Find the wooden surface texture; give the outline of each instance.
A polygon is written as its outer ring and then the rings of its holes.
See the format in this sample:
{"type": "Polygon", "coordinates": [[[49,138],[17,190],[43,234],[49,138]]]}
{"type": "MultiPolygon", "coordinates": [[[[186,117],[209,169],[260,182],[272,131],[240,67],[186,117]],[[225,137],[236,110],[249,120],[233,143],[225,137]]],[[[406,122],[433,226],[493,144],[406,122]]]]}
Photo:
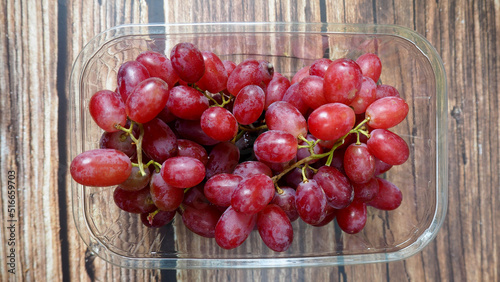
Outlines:
{"type": "Polygon", "coordinates": [[[499,141],[500,53],[500,2],[491,0],[468,1],[462,0],[396,0],[392,1],[376,0],[308,0],[232,1],[210,0],[119,1],[97,0],[86,1],[0,0],[0,228],[0,281],[176,281],[299,281],[500,281],[500,145],[499,141]],[[114,266],[93,255],[80,238],[73,222],[67,147],[69,143],[68,120],[69,115],[67,86],[72,64],[82,47],[100,32],[119,24],[159,22],[226,22],[280,21],[395,24],[414,30],[428,39],[442,57],[448,82],[448,123],[449,203],[447,217],[437,237],[421,252],[405,260],[396,262],[334,267],[251,270],[130,270],[114,266]],[[10,217],[8,192],[15,190],[15,213],[10,217]],[[9,257],[11,248],[15,248],[15,275],[9,272],[9,257]],[[15,246],[9,245],[9,238],[14,238],[15,246]]]}

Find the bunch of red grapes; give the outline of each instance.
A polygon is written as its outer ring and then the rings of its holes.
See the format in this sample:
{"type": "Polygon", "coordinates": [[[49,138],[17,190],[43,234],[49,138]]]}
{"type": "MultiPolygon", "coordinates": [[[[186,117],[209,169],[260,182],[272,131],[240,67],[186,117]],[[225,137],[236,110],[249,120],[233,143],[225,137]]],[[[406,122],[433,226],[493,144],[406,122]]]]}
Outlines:
{"type": "Polygon", "coordinates": [[[87,186],[116,186],[113,197],[117,206],[124,211],[140,214],[142,222],[149,227],[159,227],[168,223],[179,213],[185,226],[198,235],[214,238],[221,248],[231,249],[241,245],[253,230],[257,229],[264,243],[273,250],[279,252],[287,250],[293,241],[293,229],[291,223],[299,218],[310,225],[323,226],[334,220],[344,232],[352,234],[362,231],[367,220],[367,206],[391,211],[401,205],[402,193],[396,186],[379,176],[395,165],[402,165],[409,158],[409,147],[402,138],[388,130],[404,120],[408,112],[408,106],[394,87],[378,83],[383,65],[376,54],[367,53],[354,60],[343,58],[333,60],[322,58],[296,72],[291,81],[276,71],[270,61],[247,59],[238,64],[228,60],[223,61],[213,52],[200,50],[191,43],[179,43],[171,50],[170,59],[158,52],[144,51],[133,61],[125,62],[118,71],[116,91],[100,90],[90,98],[89,111],[94,121],[105,131],[100,140],[100,148],[81,153],[72,161],[70,170],[74,181],[87,186]]]}

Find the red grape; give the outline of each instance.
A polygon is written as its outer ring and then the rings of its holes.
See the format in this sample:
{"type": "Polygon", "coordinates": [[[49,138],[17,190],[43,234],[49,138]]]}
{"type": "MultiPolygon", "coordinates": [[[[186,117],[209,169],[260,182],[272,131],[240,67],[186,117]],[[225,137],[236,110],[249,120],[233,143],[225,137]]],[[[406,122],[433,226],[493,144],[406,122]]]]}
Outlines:
{"type": "Polygon", "coordinates": [[[275,130],[270,130],[263,133],[255,140],[254,147],[254,151],[257,158],[262,161],[274,163],[284,163],[289,161],[293,159],[297,152],[297,139],[291,134],[283,131],[275,130]]]}
{"type": "Polygon", "coordinates": [[[221,247],[225,249],[232,249],[237,247],[241,245],[248,237],[251,232],[254,228],[256,221],[257,215],[249,215],[235,211],[231,206],[222,215],[217,223],[215,230],[215,239],[217,244],[221,247]]]}
{"type": "Polygon", "coordinates": [[[299,83],[301,80],[309,75],[310,66],[304,66],[304,67],[300,69],[300,70],[296,72],[291,81],[291,84],[299,83]]]}
{"type": "Polygon", "coordinates": [[[273,204],[269,204],[258,214],[257,221],[257,226],[260,236],[266,245],[271,249],[277,252],[282,252],[287,250],[293,242],[293,229],[289,219],[283,210],[278,206],[273,204]]]}
{"type": "Polygon", "coordinates": [[[324,226],[326,225],[335,219],[337,213],[337,209],[333,208],[331,205],[327,205],[325,212],[325,216],[323,220],[322,221],[318,223],[313,225],[313,226],[318,227],[324,226]]]}
{"type": "Polygon", "coordinates": [[[185,139],[177,139],[178,152],[178,156],[184,156],[191,157],[195,158],[199,160],[205,165],[207,164],[208,160],[208,155],[204,147],[193,141],[185,139]]]}
{"type": "Polygon", "coordinates": [[[91,98],[89,104],[89,111],[91,116],[98,126],[104,130],[108,132],[115,132],[119,130],[114,126],[118,125],[125,126],[127,121],[127,115],[125,109],[125,105],[122,100],[120,96],[116,93],[112,91],[106,90],[102,90],[95,93],[91,98]]]}
{"type": "Polygon", "coordinates": [[[376,100],[377,100],[382,98],[391,96],[400,97],[399,91],[395,88],[394,87],[389,85],[381,84],[382,85],[377,85],[376,92],[376,100]]]}
{"type": "Polygon", "coordinates": [[[145,169],[145,174],[143,175],[140,170],[138,166],[133,166],[131,172],[130,176],[124,182],[120,183],[120,187],[125,190],[131,191],[135,191],[140,190],[146,187],[149,183],[151,177],[151,173],[149,169],[145,169]]]}
{"type": "Polygon", "coordinates": [[[198,81],[203,75],[205,71],[205,65],[202,53],[193,44],[189,43],[179,43],[172,48],[170,55],[172,66],[175,71],[182,80],[188,83],[194,83],[198,81]]]}
{"type": "Polygon", "coordinates": [[[308,125],[310,133],[319,139],[326,140],[336,140],[347,134],[354,126],[356,117],[352,108],[340,103],[329,103],[331,104],[326,104],[314,110],[309,116],[308,121],[308,125]]]}
{"type": "Polygon", "coordinates": [[[333,207],[337,209],[341,209],[347,207],[352,201],[354,197],[354,191],[352,186],[348,178],[336,168],[328,166],[322,166],[314,176],[313,178],[319,185],[323,190],[325,194],[329,204],[333,207]]]}
{"type": "Polygon", "coordinates": [[[137,191],[127,191],[117,186],[114,191],[113,196],[114,201],[117,206],[121,209],[127,212],[140,214],[153,212],[157,209],[153,202],[149,191],[149,187],[147,187],[137,191]]]}
{"type": "MultiPolygon", "coordinates": [[[[131,157],[136,154],[136,147],[128,133],[121,131],[115,132],[104,132],[101,137],[99,143],[99,147],[102,149],[115,149],[119,151],[124,152],[127,156],[131,157]]],[[[137,136],[133,135],[136,137],[139,137],[137,136]]]]}
{"type": "Polygon", "coordinates": [[[400,165],[404,163],[408,159],[409,155],[409,148],[405,141],[400,137],[396,134],[388,130],[384,129],[375,129],[370,133],[371,137],[368,139],[367,144],[369,150],[374,156],[387,164],[392,165],[400,165]]]}
{"type": "Polygon", "coordinates": [[[393,167],[392,166],[392,165],[386,163],[375,157],[375,171],[374,175],[377,176],[386,172],[393,167]]]}
{"type": "Polygon", "coordinates": [[[359,66],[364,76],[371,78],[374,82],[378,81],[380,77],[382,69],[382,64],[380,58],[375,54],[371,53],[367,53],[362,55],[356,60],[356,62],[359,66]]]}
{"type": "Polygon", "coordinates": [[[298,86],[298,90],[297,90],[300,94],[302,100],[309,108],[315,109],[327,103],[324,94],[323,88],[324,83],[324,79],[321,77],[313,75],[310,75],[301,80],[298,86]]]}
{"type": "Polygon", "coordinates": [[[397,97],[385,97],[375,101],[367,108],[365,113],[366,117],[370,119],[367,124],[373,128],[378,128],[387,129],[392,127],[398,124],[404,120],[409,110],[408,104],[406,103],[404,99],[397,97]]]}
{"type": "Polygon", "coordinates": [[[275,204],[281,208],[286,214],[291,222],[292,222],[299,218],[299,214],[298,213],[295,205],[296,197],[296,192],[294,188],[288,187],[283,186],[279,188],[283,191],[282,195],[277,192],[276,191],[274,197],[270,204],[275,204]]]}
{"type": "Polygon", "coordinates": [[[271,76],[268,71],[266,66],[261,65],[259,61],[252,59],[248,59],[240,63],[236,67],[229,76],[227,82],[227,90],[234,96],[239,95],[240,90],[249,85],[255,85],[260,86],[267,79],[271,80],[271,76]],[[261,68],[265,67],[265,69],[261,68]]]}
{"type": "Polygon", "coordinates": [[[240,155],[239,149],[233,144],[229,142],[223,142],[218,144],[213,148],[209,154],[207,163],[206,168],[206,175],[207,179],[208,179],[217,174],[222,173],[232,173],[239,161],[240,155]]]}
{"type": "Polygon", "coordinates": [[[237,175],[225,173],[221,173],[213,176],[205,183],[204,188],[204,193],[207,199],[212,203],[219,206],[226,207],[230,206],[231,202],[231,197],[234,191],[237,187],[243,177],[237,175]]]}
{"type": "Polygon", "coordinates": [[[78,183],[87,186],[110,186],[117,185],[125,181],[130,176],[132,169],[130,158],[122,152],[112,149],[93,149],[80,154],[73,159],[70,166],[70,172],[73,179],[78,183]]]}
{"type": "Polygon", "coordinates": [[[239,123],[245,125],[251,124],[258,120],[262,113],[264,109],[265,101],[265,94],[263,90],[259,86],[253,85],[249,85],[242,88],[239,92],[234,102],[233,108],[233,112],[234,116],[239,123]]]}
{"type": "Polygon", "coordinates": [[[157,77],[163,80],[168,84],[169,88],[173,88],[178,81],[179,81],[179,77],[173,68],[170,60],[164,55],[154,51],[145,51],[138,55],[136,60],[146,67],[151,77],[157,77]]]}
{"type": "Polygon", "coordinates": [[[268,85],[266,91],[266,95],[265,110],[267,110],[270,105],[277,101],[281,101],[285,93],[290,86],[291,85],[290,81],[286,78],[281,76],[277,76],[275,73],[275,75],[268,85]]]}
{"type": "Polygon", "coordinates": [[[255,214],[260,211],[273,199],[274,193],[274,185],[272,180],[268,175],[261,174],[251,176],[240,181],[237,187],[234,191],[231,197],[231,205],[236,211],[247,214],[255,214]]]}
{"type": "Polygon", "coordinates": [[[191,120],[177,119],[175,122],[175,129],[183,138],[191,140],[201,145],[208,146],[214,145],[221,142],[209,137],[202,129],[199,120],[191,120]]]}
{"type": "Polygon", "coordinates": [[[204,74],[201,78],[196,84],[203,90],[207,90],[212,93],[217,93],[226,89],[226,85],[228,77],[228,74],[225,68],[223,63],[217,55],[212,52],[208,51],[203,51],[202,54],[204,61],[205,66],[205,70],[204,74]]]}
{"type": "Polygon", "coordinates": [[[361,184],[353,183],[354,193],[354,199],[358,201],[365,202],[367,202],[371,200],[375,197],[379,190],[379,186],[378,182],[375,178],[371,178],[367,183],[361,184]]]}
{"type": "Polygon", "coordinates": [[[268,166],[261,162],[257,161],[247,161],[245,162],[239,163],[235,168],[233,174],[238,175],[242,177],[247,177],[258,174],[264,174],[270,177],[273,175],[272,171],[268,166]]]}
{"type": "Polygon", "coordinates": [[[164,211],[174,211],[180,206],[183,201],[184,197],[184,191],[170,185],[165,182],[160,173],[155,173],[151,176],[150,185],[150,192],[152,199],[157,208],[164,211]]]}
{"type": "MultiPolygon", "coordinates": [[[[297,152],[297,161],[299,161],[303,159],[311,156],[311,154],[309,150],[309,148],[299,148],[297,152]]],[[[313,147],[313,153],[316,154],[322,154],[323,152],[323,148],[317,144],[313,147]]],[[[305,135],[307,136],[303,136],[309,141],[313,141],[313,142],[317,140],[313,135],[309,134],[305,135]]],[[[308,162],[310,164],[312,164],[318,161],[319,161],[319,159],[315,159],[308,162]]],[[[301,141],[300,140],[299,145],[307,145],[305,141],[301,141]]]]}
{"type": "Polygon", "coordinates": [[[301,134],[304,138],[307,134],[307,123],[304,117],[294,106],[287,102],[281,101],[277,101],[270,105],[268,109],[265,114],[265,120],[267,125],[270,130],[279,130],[287,132],[291,134],[295,137],[301,134]]]}
{"type": "Polygon", "coordinates": [[[326,211],[328,205],[326,195],[317,182],[313,179],[306,182],[302,182],[297,186],[296,195],[296,208],[299,215],[302,220],[307,223],[313,225],[318,224],[324,219],[326,215],[325,211],[326,211]]]}
{"type": "Polygon", "coordinates": [[[156,117],[164,108],[169,98],[168,84],[161,79],[153,77],[146,79],[137,85],[129,96],[126,102],[126,112],[130,119],[139,123],[145,123],[156,117]]]}
{"type": "Polygon", "coordinates": [[[379,185],[379,190],[377,194],[371,201],[367,202],[367,206],[368,205],[381,210],[393,210],[397,208],[401,205],[403,195],[399,188],[388,180],[383,179],[376,177],[379,185]]]}
{"type": "Polygon", "coordinates": [[[346,174],[352,182],[359,183],[365,183],[369,181],[374,175],[375,167],[375,160],[374,156],[370,152],[366,144],[360,143],[362,144],[351,144],[346,150],[344,156],[344,169],[346,174]]]}
{"type": "Polygon", "coordinates": [[[235,117],[231,112],[224,108],[218,107],[211,107],[203,112],[200,122],[201,127],[204,132],[210,137],[214,139],[222,142],[229,141],[234,138],[237,134],[238,130],[238,123],[235,117]]]}
{"type": "Polygon", "coordinates": [[[163,226],[171,222],[175,216],[176,215],[176,211],[163,211],[159,210],[154,212],[146,213],[142,213],[141,216],[141,222],[146,226],[150,228],[158,228],[163,226]]]}
{"type": "Polygon", "coordinates": [[[144,80],[150,77],[149,73],[145,66],[140,63],[136,61],[129,61],[122,64],[118,70],[117,79],[117,87],[118,91],[121,96],[123,101],[126,102],[127,99],[137,85],[144,80]]]}
{"type": "Polygon", "coordinates": [[[332,60],[325,58],[322,58],[315,60],[311,65],[309,69],[309,75],[314,76],[318,76],[323,78],[328,67],[332,62],[332,60]]]}
{"type": "Polygon", "coordinates": [[[309,106],[305,103],[301,96],[301,93],[299,89],[299,83],[295,83],[290,86],[285,93],[282,99],[282,101],[288,102],[289,103],[299,110],[300,113],[305,116],[309,110],[309,106]]]}
{"type": "Polygon", "coordinates": [[[363,229],[366,223],[367,219],[367,213],[366,204],[362,202],[358,202],[354,201],[354,202],[344,209],[338,210],[337,215],[337,222],[340,228],[345,232],[349,234],[353,234],[358,233],[363,229]]]}
{"type": "Polygon", "coordinates": [[[200,92],[192,88],[187,86],[181,85],[174,87],[170,90],[169,95],[170,95],[167,104],[168,110],[177,117],[188,120],[198,120],[202,117],[203,112],[209,108],[209,103],[208,99],[200,92]]]}
{"type": "Polygon", "coordinates": [[[360,68],[353,60],[343,58],[332,61],[325,73],[324,80],[324,94],[327,101],[331,103],[342,103],[348,105],[352,102],[360,90],[362,81],[362,73],[360,68]]]}
{"type": "Polygon", "coordinates": [[[363,77],[362,83],[360,91],[356,97],[350,105],[354,110],[355,114],[361,114],[365,112],[367,107],[371,104],[376,100],[376,89],[377,85],[371,78],[367,77],[363,77]]]}
{"type": "Polygon", "coordinates": [[[209,238],[215,238],[215,229],[218,221],[222,213],[214,206],[207,206],[201,209],[197,209],[192,207],[186,206],[182,214],[182,219],[184,224],[188,229],[197,234],[204,237],[209,238]]]}
{"type": "Polygon", "coordinates": [[[162,165],[161,171],[161,175],[167,184],[180,188],[189,188],[194,186],[200,183],[205,177],[205,167],[202,162],[195,158],[179,156],[180,157],[173,157],[166,160],[162,165]]]}
{"type": "Polygon", "coordinates": [[[142,144],[142,148],[147,155],[155,161],[160,163],[171,157],[176,156],[178,151],[177,146],[177,139],[175,135],[168,125],[162,121],[156,118],[148,122],[143,125],[144,130],[144,134],[142,144]]]}

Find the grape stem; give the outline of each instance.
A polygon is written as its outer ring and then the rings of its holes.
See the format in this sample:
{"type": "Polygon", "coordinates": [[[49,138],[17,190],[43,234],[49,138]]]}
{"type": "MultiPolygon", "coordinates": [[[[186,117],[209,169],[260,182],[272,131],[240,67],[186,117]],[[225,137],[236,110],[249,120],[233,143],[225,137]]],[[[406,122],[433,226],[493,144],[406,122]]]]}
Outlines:
{"type": "Polygon", "coordinates": [[[216,100],[209,94],[205,91],[200,88],[197,85],[193,84],[188,84],[188,85],[202,93],[207,99],[211,100],[214,104],[213,106],[222,107],[223,107],[232,101],[232,97],[226,98],[226,96],[223,91],[219,92],[219,95],[220,93],[222,99],[222,103],[220,105],[217,100],[216,100]]]}
{"type": "Polygon", "coordinates": [[[144,176],[146,175],[144,168],[144,165],[142,161],[142,142],[144,134],[144,129],[142,124],[132,121],[129,129],[121,126],[120,124],[116,125],[116,128],[125,132],[129,134],[133,142],[135,143],[137,152],[137,164],[139,168],[141,175],[144,176]],[[134,124],[137,124],[140,130],[139,138],[136,138],[133,134],[133,130],[134,124]]]}
{"type": "Polygon", "coordinates": [[[333,155],[336,149],[340,146],[344,144],[345,140],[349,134],[358,134],[358,143],[359,141],[359,135],[360,133],[370,138],[370,134],[365,130],[363,129],[364,124],[368,122],[371,118],[367,117],[354,128],[342,137],[337,140],[332,148],[328,152],[320,154],[315,154],[313,149],[321,139],[314,141],[307,140],[304,136],[300,135],[297,138],[303,141],[309,145],[299,145],[298,148],[309,148],[311,155],[297,162],[291,166],[287,168],[280,173],[271,178],[274,182],[276,187],[277,187],[276,183],[285,175],[292,170],[303,165],[302,170],[302,175],[305,183],[307,179],[305,172],[305,168],[311,168],[308,163],[314,160],[323,158],[328,157],[328,158],[325,164],[326,166],[330,166],[333,160],[333,155]]]}

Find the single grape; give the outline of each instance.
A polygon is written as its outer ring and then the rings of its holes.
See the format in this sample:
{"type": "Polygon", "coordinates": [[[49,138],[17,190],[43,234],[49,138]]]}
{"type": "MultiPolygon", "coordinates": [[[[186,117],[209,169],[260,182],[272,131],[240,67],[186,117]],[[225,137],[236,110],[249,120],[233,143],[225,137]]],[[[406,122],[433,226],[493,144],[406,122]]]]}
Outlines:
{"type": "Polygon", "coordinates": [[[378,182],[375,178],[371,178],[367,183],[361,184],[353,183],[354,193],[354,199],[358,201],[365,202],[371,201],[376,195],[377,194],[379,190],[379,186],[378,182]]]}
{"type": "Polygon", "coordinates": [[[270,177],[274,176],[273,175],[272,171],[268,166],[261,162],[257,161],[244,161],[246,162],[239,163],[235,168],[233,173],[234,175],[238,175],[244,178],[249,177],[253,175],[260,174],[264,174],[270,177]]]}
{"type": "Polygon", "coordinates": [[[310,114],[308,120],[308,126],[310,133],[319,139],[326,140],[336,140],[347,134],[353,127],[355,123],[355,114],[352,108],[340,103],[330,103],[319,107],[310,114]]]}
{"type": "Polygon", "coordinates": [[[389,165],[400,165],[406,162],[409,157],[409,148],[405,141],[400,137],[396,134],[388,130],[384,129],[376,129],[370,132],[371,137],[368,139],[367,146],[369,151],[377,158],[389,165]]]}
{"type": "Polygon", "coordinates": [[[348,178],[344,174],[334,167],[328,166],[323,166],[318,169],[318,171],[313,178],[319,185],[323,190],[326,196],[328,203],[333,207],[337,209],[341,209],[347,207],[353,200],[355,194],[352,186],[348,178]]]}
{"type": "Polygon", "coordinates": [[[125,109],[125,105],[122,100],[120,96],[116,93],[112,91],[106,90],[102,90],[95,93],[91,98],[89,102],[89,112],[91,116],[98,126],[102,129],[108,132],[115,132],[120,130],[116,128],[116,125],[125,126],[127,121],[127,115],[125,109]]]}
{"type": "Polygon", "coordinates": [[[140,217],[141,218],[141,222],[146,226],[150,228],[158,228],[164,226],[172,221],[176,214],[176,211],[165,211],[157,210],[157,211],[146,213],[142,213],[140,217]]]}
{"type": "Polygon", "coordinates": [[[139,123],[144,123],[148,122],[157,116],[164,108],[169,98],[168,84],[160,79],[155,77],[144,80],[136,86],[126,101],[126,112],[130,119],[139,123]]]}
{"type": "Polygon", "coordinates": [[[217,55],[212,52],[208,51],[201,51],[204,60],[205,68],[204,74],[198,82],[196,83],[198,87],[203,90],[207,90],[212,93],[217,93],[226,89],[226,85],[228,77],[228,74],[225,68],[223,63],[217,55]]]}
{"type": "Polygon", "coordinates": [[[191,207],[187,206],[182,213],[182,219],[185,226],[194,233],[207,238],[215,238],[215,229],[216,225],[222,214],[215,206],[208,206],[202,209],[198,209],[191,207]]]}
{"type": "Polygon", "coordinates": [[[244,87],[239,91],[237,96],[234,102],[233,108],[233,112],[234,116],[239,123],[245,125],[251,124],[258,120],[262,113],[264,109],[265,101],[265,94],[263,90],[259,86],[253,85],[249,85],[244,87]]]}
{"type": "Polygon", "coordinates": [[[320,222],[312,226],[319,227],[324,226],[334,220],[337,214],[337,209],[333,208],[331,205],[327,205],[326,207],[324,219],[320,222]]]}
{"type": "Polygon", "coordinates": [[[209,103],[208,99],[200,92],[192,88],[187,86],[181,85],[174,87],[170,90],[169,95],[170,95],[167,104],[168,110],[177,117],[188,120],[198,120],[202,117],[203,112],[209,108],[209,103]]]}
{"type": "Polygon", "coordinates": [[[270,81],[272,77],[269,73],[266,66],[261,65],[259,61],[252,59],[247,59],[236,66],[229,76],[227,82],[227,90],[234,96],[239,95],[240,90],[249,85],[255,85],[260,86],[261,84],[266,85],[265,80],[269,79],[268,82],[270,81]]]}
{"type": "Polygon", "coordinates": [[[166,160],[162,165],[161,171],[161,175],[167,184],[179,188],[187,188],[192,187],[200,183],[205,177],[205,167],[202,162],[195,158],[189,157],[185,157],[181,156],[179,157],[173,157],[166,160]]]}
{"type": "Polygon", "coordinates": [[[178,151],[177,146],[177,139],[174,133],[169,126],[159,119],[156,118],[144,124],[143,123],[144,133],[142,144],[142,148],[145,153],[151,158],[156,161],[160,163],[171,157],[176,156],[178,151]]]}
{"type": "Polygon", "coordinates": [[[299,110],[300,113],[305,116],[309,110],[309,106],[306,104],[302,98],[301,93],[299,89],[299,83],[295,83],[290,86],[285,93],[282,99],[282,101],[288,102],[289,103],[299,110]]]}
{"type": "Polygon", "coordinates": [[[151,177],[151,173],[149,169],[144,170],[145,174],[143,176],[138,166],[133,166],[131,172],[130,176],[124,182],[120,183],[120,187],[125,190],[130,191],[135,191],[140,190],[146,187],[149,183],[151,177]]]}
{"type": "Polygon", "coordinates": [[[299,217],[295,204],[296,198],[296,190],[290,187],[283,186],[279,188],[284,192],[280,194],[276,191],[273,199],[270,204],[274,204],[280,207],[286,214],[291,222],[292,222],[298,219],[299,217]]]}
{"type": "Polygon", "coordinates": [[[208,179],[217,174],[222,173],[232,173],[239,161],[240,155],[239,149],[233,144],[229,142],[222,142],[213,147],[209,154],[207,163],[206,168],[206,175],[207,179],[208,179]]]}
{"type": "Polygon", "coordinates": [[[234,191],[237,187],[240,181],[244,178],[238,175],[225,173],[221,173],[213,176],[205,183],[204,188],[204,193],[207,199],[212,203],[219,206],[226,207],[230,206],[231,202],[231,197],[234,191]]]}
{"type": "Polygon", "coordinates": [[[309,75],[314,76],[318,76],[323,78],[329,65],[332,63],[332,60],[325,58],[322,58],[315,60],[311,65],[309,69],[309,75]]]}
{"type": "Polygon", "coordinates": [[[343,209],[337,211],[337,222],[340,228],[345,232],[349,234],[355,234],[360,232],[364,227],[366,223],[367,219],[367,211],[365,203],[355,201],[347,207],[343,209]]]}
{"type": "Polygon", "coordinates": [[[352,182],[359,183],[365,183],[369,181],[374,175],[375,167],[375,158],[370,152],[366,144],[360,143],[362,144],[351,144],[346,150],[344,156],[344,169],[346,174],[352,182]]]}
{"type": "Polygon", "coordinates": [[[184,199],[182,204],[185,208],[186,207],[188,206],[196,209],[203,209],[207,207],[212,205],[208,199],[206,197],[204,193],[204,184],[202,181],[201,183],[193,187],[183,191],[185,192],[184,196],[184,199]]]}
{"type": "Polygon", "coordinates": [[[129,61],[122,64],[118,70],[117,79],[117,88],[119,93],[122,98],[122,101],[126,102],[128,97],[132,92],[137,85],[144,80],[150,77],[149,73],[145,66],[140,63],[136,61],[129,61]]]}
{"type": "Polygon", "coordinates": [[[284,252],[290,247],[293,241],[293,228],[288,217],[285,213],[279,206],[273,204],[269,204],[257,215],[257,226],[260,236],[266,245],[271,249],[277,252],[284,252]]]}
{"type": "Polygon", "coordinates": [[[368,205],[381,210],[393,210],[399,207],[401,204],[403,196],[402,193],[398,187],[389,181],[387,180],[376,177],[375,179],[378,181],[379,186],[379,190],[377,194],[371,201],[367,202],[367,206],[368,205]]]}
{"type": "Polygon", "coordinates": [[[375,157],[375,170],[374,175],[377,176],[382,174],[386,172],[392,168],[392,165],[386,163],[375,157]]]}
{"type": "Polygon", "coordinates": [[[367,107],[376,100],[376,90],[377,86],[375,82],[371,78],[367,77],[363,77],[361,86],[360,90],[358,94],[355,98],[350,105],[354,110],[355,114],[361,114],[365,112],[367,107]]]}
{"type": "Polygon", "coordinates": [[[286,78],[275,74],[275,75],[268,85],[266,91],[266,95],[265,110],[267,110],[270,105],[277,101],[281,101],[285,93],[290,86],[291,85],[290,81],[286,78]]]}
{"type": "Polygon", "coordinates": [[[395,88],[394,87],[389,85],[381,84],[382,85],[377,85],[376,92],[376,100],[386,97],[394,96],[396,97],[400,97],[399,91],[395,88]]]}
{"type": "Polygon", "coordinates": [[[307,134],[307,123],[303,115],[294,106],[287,102],[282,101],[278,101],[271,104],[265,114],[265,120],[267,125],[270,130],[279,130],[287,132],[291,134],[295,137],[299,135],[306,136],[307,134]]]}
{"type": "Polygon", "coordinates": [[[311,66],[305,66],[300,69],[300,70],[296,72],[291,81],[291,84],[299,83],[301,80],[309,75],[310,67],[311,66]]]}
{"type": "Polygon", "coordinates": [[[165,106],[156,117],[164,122],[168,124],[169,123],[177,119],[177,117],[169,111],[167,106],[165,104],[165,106]]]}
{"type": "Polygon", "coordinates": [[[153,212],[157,209],[153,202],[149,191],[149,187],[147,187],[137,191],[128,191],[121,188],[117,186],[114,191],[113,195],[113,199],[116,205],[121,209],[127,212],[140,214],[153,212]]]}
{"type": "Polygon", "coordinates": [[[93,149],[80,154],[73,159],[70,166],[70,172],[73,179],[78,183],[87,186],[112,186],[117,185],[125,181],[130,176],[132,169],[130,158],[122,152],[112,149],[93,149]]]}
{"type": "Polygon", "coordinates": [[[233,71],[236,67],[237,66],[235,62],[227,60],[223,60],[222,62],[224,66],[228,76],[229,78],[229,76],[233,71]]]}
{"type": "Polygon", "coordinates": [[[384,97],[373,102],[366,110],[365,116],[370,119],[367,124],[371,127],[375,129],[381,128],[383,129],[387,129],[395,126],[405,119],[409,110],[408,104],[406,103],[404,99],[397,97],[384,97]]]}
{"type": "Polygon", "coordinates": [[[145,66],[149,73],[151,77],[157,77],[165,81],[168,85],[169,89],[175,86],[175,84],[179,81],[179,77],[173,68],[170,60],[164,55],[160,53],[153,51],[145,51],[140,53],[135,60],[145,66]]]}
{"type": "Polygon", "coordinates": [[[160,173],[154,172],[151,177],[150,184],[150,193],[153,201],[156,206],[159,209],[163,211],[174,211],[180,206],[183,201],[184,197],[184,191],[170,185],[165,182],[160,173]]]}
{"type": "MultiPolygon", "coordinates": [[[[136,147],[131,138],[130,135],[122,131],[118,131],[116,132],[104,132],[101,137],[99,143],[99,147],[102,149],[115,149],[124,153],[129,157],[133,157],[136,153],[136,147]]],[[[139,136],[134,134],[135,138],[139,136]]]]}
{"type": "Polygon", "coordinates": [[[348,105],[352,102],[360,90],[362,81],[362,73],[360,68],[357,63],[349,59],[342,58],[333,61],[329,66],[325,73],[324,80],[324,96],[329,103],[340,103],[348,105]]]}
{"type": "Polygon", "coordinates": [[[172,48],[170,55],[172,66],[175,71],[182,80],[188,83],[195,83],[201,79],[205,71],[205,65],[202,53],[198,49],[197,47],[190,43],[185,42],[183,43],[179,43],[172,48]]]}
{"type": "Polygon", "coordinates": [[[236,136],[238,132],[238,123],[235,117],[231,112],[224,108],[218,107],[212,107],[204,111],[201,117],[200,124],[203,131],[210,137],[216,140],[223,142],[232,140],[236,136]]]}
{"type": "Polygon", "coordinates": [[[273,199],[274,193],[274,185],[272,180],[268,175],[261,174],[251,176],[240,181],[237,187],[234,191],[231,197],[231,205],[236,211],[247,214],[255,214],[260,211],[273,199]]]}
{"type": "Polygon", "coordinates": [[[382,64],[380,58],[375,54],[371,53],[367,53],[362,55],[356,60],[356,62],[359,66],[364,76],[371,78],[375,83],[379,80],[382,70],[382,64]]]}
{"type": "Polygon", "coordinates": [[[232,249],[237,247],[241,245],[248,237],[251,232],[254,228],[256,222],[257,214],[249,215],[235,211],[231,206],[222,215],[217,223],[215,230],[215,239],[217,244],[221,247],[225,249],[232,249]]]}
{"type": "Polygon", "coordinates": [[[193,141],[185,139],[177,139],[178,155],[179,156],[184,156],[191,157],[195,158],[199,160],[206,166],[206,165],[208,161],[208,154],[205,149],[204,147],[193,141]]]}
{"type": "Polygon", "coordinates": [[[326,211],[328,205],[326,196],[323,190],[314,179],[306,182],[302,182],[297,186],[296,195],[296,208],[299,215],[302,220],[307,223],[312,225],[319,224],[324,219],[326,215],[325,211],[326,211]]]}
{"type": "Polygon", "coordinates": [[[255,140],[254,147],[254,151],[256,156],[258,160],[267,162],[276,163],[285,163],[292,160],[296,156],[297,150],[297,139],[291,134],[283,131],[275,130],[270,130],[263,133],[255,140]]]}
{"type": "Polygon", "coordinates": [[[303,102],[310,108],[315,109],[323,105],[328,103],[325,98],[323,89],[324,85],[324,80],[322,77],[311,75],[302,79],[298,86],[297,90],[299,93],[303,102]]]}

